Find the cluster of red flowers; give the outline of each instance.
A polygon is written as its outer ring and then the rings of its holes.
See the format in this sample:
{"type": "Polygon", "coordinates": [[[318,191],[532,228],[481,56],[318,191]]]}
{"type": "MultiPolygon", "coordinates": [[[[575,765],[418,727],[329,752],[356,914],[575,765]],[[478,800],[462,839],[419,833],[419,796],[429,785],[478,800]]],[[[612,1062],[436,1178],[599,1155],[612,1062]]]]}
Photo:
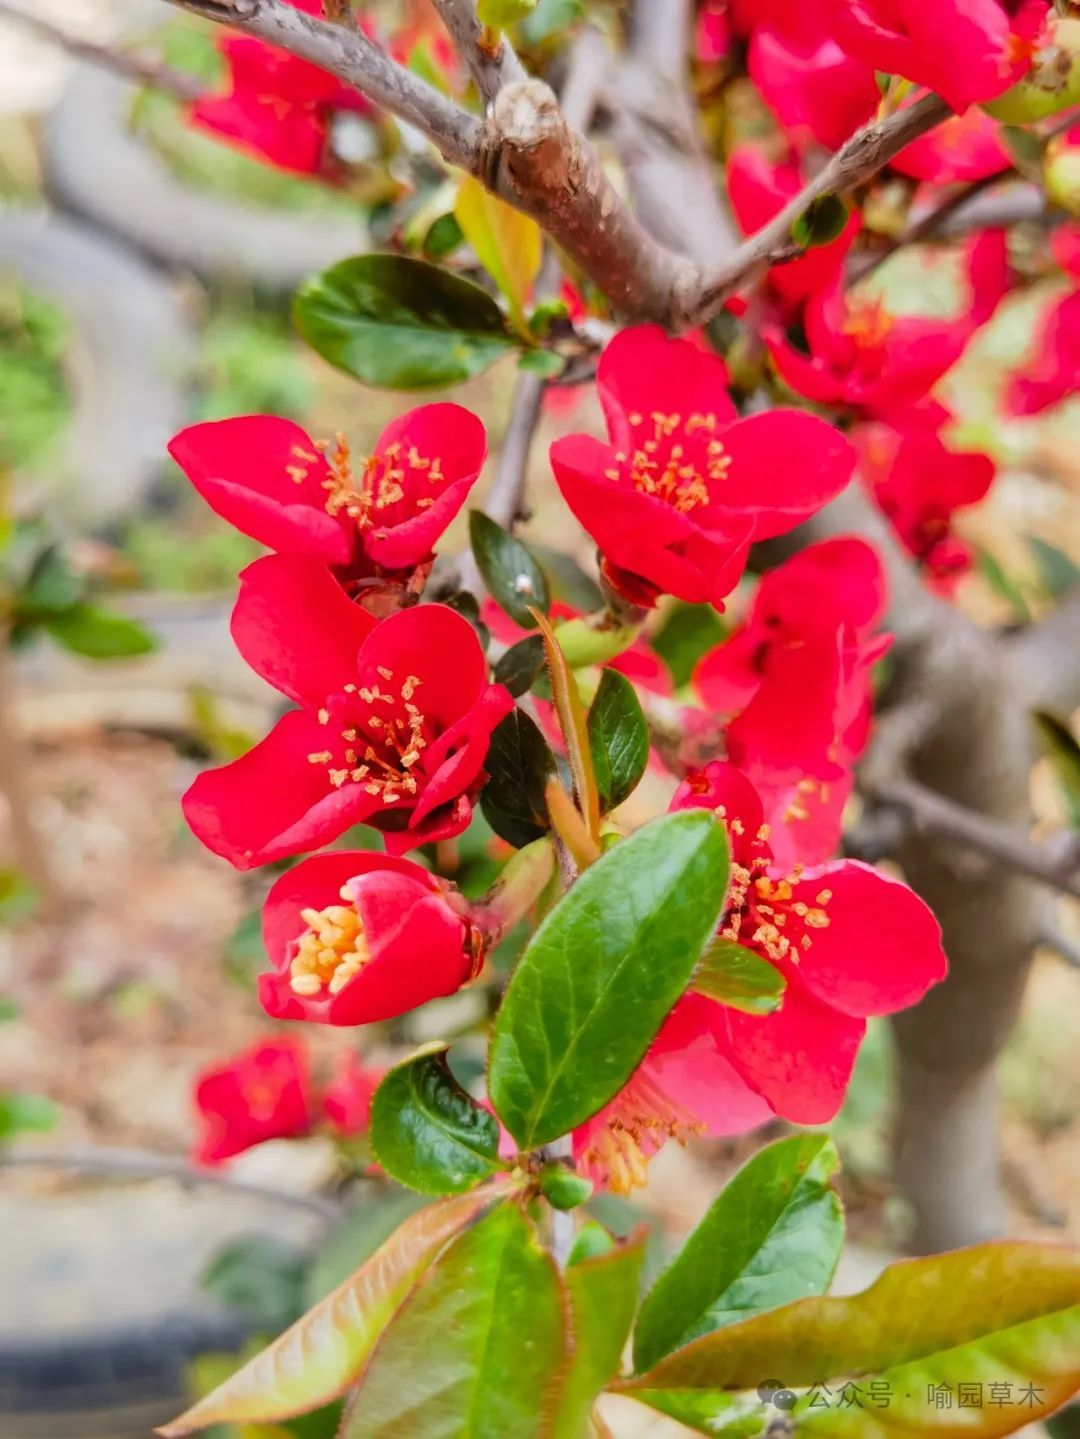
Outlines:
{"type": "Polygon", "coordinates": [[[194,1098],[202,1129],[194,1152],[195,1161],[212,1167],[268,1140],[306,1137],[321,1129],[341,1139],[355,1139],[368,1129],[371,1100],[382,1073],[364,1067],[354,1056],[347,1054],[330,1083],[320,1090],[313,1082],[305,1048],[294,1040],[275,1038],[258,1042],[249,1049],[201,1073],[195,1081],[194,1098]]]}
{"type": "MultiPolygon", "coordinates": [[[[410,847],[460,834],[470,822],[493,728],[513,707],[508,691],[492,681],[474,627],[448,606],[419,602],[438,538],[460,507],[485,458],[481,423],[454,405],[429,405],[395,420],[362,464],[272,416],[197,425],[174,440],[172,452],[213,508],[275,551],[243,571],[231,630],[250,666],[296,705],[242,758],[198,777],[183,801],[190,826],[208,847],[242,869],[321,848],[358,822],[380,830],[387,853],[332,851],[302,860],[274,883],[264,906],[264,938],[272,967],[258,985],[263,1007],[274,1018],[352,1027],[390,1018],[458,989],[479,973],[490,933],[455,888],[401,855],[410,847]]],[[[787,982],[783,1005],[770,1017],[745,1016],[692,993],[677,1006],[627,1090],[575,1137],[582,1167],[618,1187],[632,1182],[661,1138],[704,1124],[739,1130],[774,1114],[816,1123],[839,1106],[866,1017],[908,1005],[945,972],[936,922],[908,889],[859,865],[832,862],[855,760],[869,737],[871,669],[889,642],[875,633],[886,602],[879,559],[865,541],[843,538],[808,548],[764,578],[742,624],[698,665],[693,687],[718,725],[726,757],[688,772],[673,804],[714,807],[731,831],[735,879],[719,932],[773,964],[787,982]]],[[[662,594],[721,606],[742,577],[751,543],[791,530],[845,488],[855,464],[855,447],[823,418],[784,408],[741,419],[729,395],[724,363],[701,348],[646,327],[623,331],[604,352],[597,377],[610,440],[574,434],[554,443],[550,460],[564,497],[597,544],[606,581],[634,604],[653,605],[662,594]]],[[[202,1080],[197,1103],[213,1125],[200,1154],[217,1160],[270,1136],[309,1133],[321,1109],[295,1048],[270,1044],[202,1080]]],[[[614,661],[644,689],[669,694],[671,678],[642,640],[614,661]]],[[[510,624],[488,611],[497,632],[510,624]]]]}

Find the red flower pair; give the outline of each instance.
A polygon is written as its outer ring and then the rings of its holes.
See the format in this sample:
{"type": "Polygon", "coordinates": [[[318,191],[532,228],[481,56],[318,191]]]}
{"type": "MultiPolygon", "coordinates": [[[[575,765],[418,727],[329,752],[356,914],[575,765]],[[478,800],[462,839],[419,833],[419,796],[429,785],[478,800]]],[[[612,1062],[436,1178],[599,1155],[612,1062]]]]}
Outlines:
{"type": "MultiPolygon", "coordinates": [[[[334,166],[329,146],[331,121],[340,110],[370,115],[372,106],[361,94],[318,67],[275,46],[247,36],[227,35],[218,42],[230,75],[226,93],[201,97],[188,108],[188,122],[285,171],[305,175],[331,176],[334,166]]],[[[322,0],[287,0],[295,9],[319,19],[323,16],[322,0]]]]}
{"type": "Polygon", "coordinates": [[[720,359],[686,342],[668,339],[658,327],[646,326],[623,330],[604,351],[596,380],[608,427],[609,444],[582,434],[558,439],[551,447],[551,463],[566,503],[600,548],[606,578],[629,602],[650,605],[662,593],[719,606],[741,577],[751,542],[790,531],[837,494],[850,479],[854,457],[849,443],[821,419],[798,411],[777,409],[741,420],[727,392],[727,369],[720,359]]]}
{"type": "Polygon", "coordinates": [[[678,1003],[635,1075],[618,1097],[574,1134],[578,1166],[597,1182],[624,1190],[644,1180],[644,1160],[667,1140],[705,1129],[717,1135],[744,1132],[776,1114],[797,1124],[820,1124],[832,1118],[841,1104],[869,1016],[890,1014],[913,1005],[947,974],[939,927],[928,907],[905,885],[861,864],[846,860],[788,872],[774,864],[760,800],[752,784],[733,765],[717,763],[679,789],[671,808],[711,807],[726,820],[732,851],[732,882],[719,934],[756,954],[778,970],[787,984],[778,1008],[766,1016],[748,1014],[692,991],[678,1003]]]}
{"type": "Polygon", "coordinates": [[[390,853],[463,832],[471,819],[472,801],[484,781],[483,767],[492,730],[513,706],[504,687],[487,683],[487,663],[473,628],[458,613],[442,605],[422,605],[397,612],[379,623],[347,597],[328,570],[315,560],[272,554],[245,569],[232,621],[233,638],[248,665],[301,708],[285,713],[268,736],[237,761],[199,775],[183,799],[184,813],[193,832],[210,849],[243,870],[324,845],[360,821],[382,829],[390,853]]]}
{"type": "Polygon", "coordinates": [[[486,437],[482,422],[468,410],[448,402],[419,407],[397,418],[384,429],[371,455],[353,462],[341,437],[332,448],[315,442],[294,422],[271,416],[250,416],[196,425],[174,437],[169,452],[213,510],[243,532],[278,553],[316,558],[331,568],[348,593],[360,598],[386,585],[406,585],[417,570],[424,576],[436,543],[461,508],[485,461],[486,437]]]}
{"type": "Polygon", "coordinates": [[[200,1074],[194,1087],[194,1101],[203,1128],[193,1156],[198,1163],[216,1165],[270,1139],[306,1137],[324,1121],[340,1137],[355,1138],[368,1128],[371,1098],[382,1074],[365,1068],[355,1056],[349,1054],[334,1080],[320,1095],[311,1081],[305,1049],[293,1039],[260,1041],[250,1049],[200,1074]]]}

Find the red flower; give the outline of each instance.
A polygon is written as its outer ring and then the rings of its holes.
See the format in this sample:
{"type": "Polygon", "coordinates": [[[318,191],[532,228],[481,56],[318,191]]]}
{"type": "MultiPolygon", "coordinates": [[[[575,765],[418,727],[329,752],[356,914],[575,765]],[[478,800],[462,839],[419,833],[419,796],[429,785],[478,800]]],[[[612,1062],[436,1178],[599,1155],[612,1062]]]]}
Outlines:
{"type": "Polygon", "coordinates": [[[399,611],[378,624],[361,608],[351,603],[322,564],[298,557],[266,556],[245,569],[232,622],[233,639],[252,669],[302,707],[284,715],[267,737],[236,762],[200,774],[183,799],[189,827],[206,846],[242,870],[321,846],[360,821],[384,830],[387,849],[396,854],[426,841],[460,834],[470,822],[472,800],[484,781],[483,766],[492,730],[513,706],[503,686],[488,684],[484,654],[469,622],[444,605],[423,605],[399,611]]]}
{"type": "Polygon", "coordinates": [[[315,1119],[306,1059],[301,1045],[289,1040],[263,1041],[223,1065],[204,1071],[195,1082],[194,1099],[204,1130],[195,1150],[196,1161],[213,1166],[267,1140],[302,1136],[310,1133],[315,1119]]]}
{"type": "Polygon", "coordinates": [[[332,568],[344,586],[354,593],[386,576],[399,578],[430,562],[434,545],[459,511],[484,462],[487,444],[483,426],[477,417],[458,405],[443,403],[419,407],[393,420],[382,433],[371,456],[354,465],[341,438],[332,450],[311,440],[299,426],[278,417],[252,416],[200,424],[183,431],[169,444],[170,453],[213,509],[240,530],[278,553],[316,557],[332,568]]]}
{"type": "Polygon", "coordinates": [[[947,120],[913,141],[889,162],[892,168],[909,177],[937,184],[977,181],[1011,169],[1013,159],[1002,138],[1001,126],[980,109],[975,108],[947,120]]]}
{"type": "Polygon", "coordinates": [[[259,978],[259,995],[265,1011],[273,1017],[351,1027],[392,1018],[461,988],[476,971],[476,950],[469,925],[449,900],[447,888],[430,873],[407,860],[376,853],[335,851],[302,861],[275,882],[263,908],[263,936],[273,969],[259,978]]]}
{"type": "MultiPolygon", "coordinates": [[[[329,176],[334,167],[329,147],[330,129],[334,112],[347,110],[370,115],[372,107],[364,97],[315,65],[266,42],[247,36],[227,35],[218,42],[229,72],[229,87],[223,94],[202,96],[187,108],[190,124],[234,143],[237,147],[283,170],[299,174],[329,176]]],[[[323,14],[321,0],[287,0],[294,8],[319,19],[323,14]]]]}
{"type": "Polygon", "coordinates": [[[853,456],[848,442],[822,420],[799,411],[779,409],[740,420],[727,391],[727,371],[722,361],[681,340],[668,340],[658,327],[644,326],[622,331],[605,350],[598,371],[598,387],[610,437],[609,445],[586,435],[571,435],[555,441],[550,454],[558,484],[571,510],[599,545],[608,579],[635,603],[653,603],[660,592],[689,601],[720,604],[741,576],[750,542],[787,532],[840,492],[850,478],[853,456]]]}
{"type": "Polygon", "coordinates": [[[729,55],[732,41],[731,26],[726,0],[704,0],[696,19],[694,50],[697,61],[703,65],[714,65],[722,63],[729,55]]]}
{"type": "MultiPolygon", "coordinates": [[[[752,234],[764,227],[803,187],[803,178],[798,164],[774,165],[758,150],[748,145],[734,149],[728,161],[728,196],[736,219],[744,235],[752,234]]],[[[861,228],[861,215],[853,209],[841,234],[832,243],[814,248],[801,258],[771,268],[768,275],[769,285],[783,301],[798,304],[820,292],[837,276],[861,228]]]]}
{"type": "Polygon", "coordinates": [[[861,457],[861,478],[880,508],[890,520],[902,544],[919,563],[937,590],[948,595],[972,565],[971,550],[951,529],[953,513],[986,497],[997,469],[991,457],[979,452],[954,452],[945,446],[935,426],[917,422],[904,427],[877,422],[857,427],[852,436],[861,457]]]}
{"type": "Polygon", "coordinates": [[[1024,0],[1019,4],[1004,4],[997,0],[942,0],[934,5],[922,0],[824,0],[824,16],[837,41],[849,53],[877,71],[903,76],[938,93],[957,113],[976,102],[990,100],[1015,84],[1030,67],[1038,34],[1044,26],[1049,10],[1048,0],[1024,0]]]}
{"type": "Polygon", "coordinates": [[[355,1138],[366,1133],[370,1126],[371,1101],[384,1072],[380,1070],[366,1068],[355,1054],[350,1053],[345,1055],[332,1082],[323,1093],[322,1100],[323,1115],[336,1135],[341,1138],[355,1138]]]}
{"type": "Polygon", "coordinates": [[[813,141],[835,151],[859,128],[872,118],[880,99],[873,70],[843,51],[826,29],[785,30],[765,23],[754,30],[748,50],[748,73],[780,122],[792,143],[802,151],[813,141]]]}
{"type": "Polygon", "coordinates": [[[1006,408],[1012,415],[1025,416],[1041,413],[1075,394],[1080,366],[1080,253],[1080,223],[1069,223],[1058,228],[1051,243],[1054,256],[1061,268],[1072,280],[1073,288],[1044,311],[1038,325],[1033,354],[1025,368],[1013,376],[1006,393],[1006,408]]]}
{"type": "Polygon", "coordinates": [[[1009,285],[1004,231],[986,231],[967,248],[967,267],[971,294],[967,311],[952,321],[892,314],[881,299],[854,298],[845,292],[840,278],[805,307],[804,320],[809,355],[797,350],[776,324],[763,327],[763,335],[781,377],[798,393],[815,402],[828,405],[845,405],[876,413],[920,401],[959,358],[975,330],[990,317],[1009,285]]]}

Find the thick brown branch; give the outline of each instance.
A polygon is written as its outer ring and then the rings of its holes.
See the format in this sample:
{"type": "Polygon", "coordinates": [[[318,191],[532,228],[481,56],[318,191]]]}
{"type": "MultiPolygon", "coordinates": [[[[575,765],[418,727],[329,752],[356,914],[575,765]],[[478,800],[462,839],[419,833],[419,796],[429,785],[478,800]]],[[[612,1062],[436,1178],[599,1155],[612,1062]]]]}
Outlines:
{"type": "Polygon", "coordinates": [[[485,42],[483,29],[477,18],[475,0],[434,0],[435,5],[461,56],[464,60],[485,102],[490,104],[504,85],[526,79],[526,74],[509,42],[501,36],[496,49],[491,49],[485,42]]]}
{"type": "Polygon", "coordinates": [[[137,84],[150,86],[170,93],[185,101],[193,100],[203,93],[205,86],[195,78],[164,64],[152,57],[137,52],[118,49],[84,39],[54,24],[42,16],[32,14],[22,5],[0,0],[0,17],[12,19],[76,57],[86,60],[137,84]]]}

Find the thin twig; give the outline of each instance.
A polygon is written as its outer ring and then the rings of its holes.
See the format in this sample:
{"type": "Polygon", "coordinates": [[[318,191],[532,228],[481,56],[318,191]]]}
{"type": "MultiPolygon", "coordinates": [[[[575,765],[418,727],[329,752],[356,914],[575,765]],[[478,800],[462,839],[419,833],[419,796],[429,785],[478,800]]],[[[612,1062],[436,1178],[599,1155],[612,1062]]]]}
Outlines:
{"type": "Polygon", "coordinates": [[[0,1167],[61,1169],[108,1177],[138,1179],[169,1178],[188,1184],[219,1188],[295,1209],[303,1209],[327,1221],[337,1221],[344,1212],[343,1207],[333,1200],[312,1194],[291,1193],[237,1178],[227,1172],[199,1168],[182,1158],[114,1147],[90,1147],[64,1151],[53,1151],[32,1149],[0,1151],[0,1167]]]}
{"type": "Polygon", "coordinates": [[[1009,824],[966,808],[908,777],[897,777],[875,786],[872,796],[879,802],[903,811],[915,830],[949,840],[1007,870],[1024,875],[1072,897],[1080,898],[1080,836],[1073,834],[1060,836],[1058,843],[1037,843],[1009,824]]]}
{"type": "Polygon", "coordinates": [[[477,17],[475,0],[434,0],[435,5],[461,56],[464,60],[485,102],[489,105],[505,85],[525,79],[526,74],[515,52],[505,37],[500,37],[496,49],[489,48],[477,17]]]}
{"type": "Polygon", "coordinates": [[[140,52],[117,49],[82,38],[54,24],[42,16],[31,13],[21,5],[0,0],[0,17],[13,20],[76,57],[86,60],[125,79],[173,94],[183,101],[193,101],[203,94],[206,87],[197,79],[140,52]]]}

